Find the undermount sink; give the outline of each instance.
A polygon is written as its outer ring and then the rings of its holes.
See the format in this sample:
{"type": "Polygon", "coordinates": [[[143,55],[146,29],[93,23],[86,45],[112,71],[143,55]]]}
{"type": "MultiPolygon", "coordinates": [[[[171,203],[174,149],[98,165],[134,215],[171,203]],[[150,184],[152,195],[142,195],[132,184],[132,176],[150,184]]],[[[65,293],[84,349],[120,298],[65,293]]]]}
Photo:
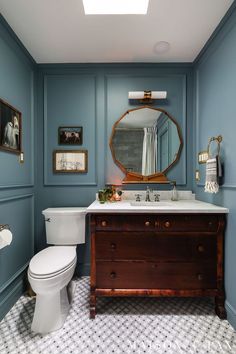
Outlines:
{"type": "Polygon", "coordinates": [[[132,201],[134,202],[130,202],[131,207],[132,206],[147,207],[164,207],[171,206],[171,202],[166,202],[162,201],[158,202],[152,201],[154,202],[139,201],[141,202],[137,201],[132,201]]]}

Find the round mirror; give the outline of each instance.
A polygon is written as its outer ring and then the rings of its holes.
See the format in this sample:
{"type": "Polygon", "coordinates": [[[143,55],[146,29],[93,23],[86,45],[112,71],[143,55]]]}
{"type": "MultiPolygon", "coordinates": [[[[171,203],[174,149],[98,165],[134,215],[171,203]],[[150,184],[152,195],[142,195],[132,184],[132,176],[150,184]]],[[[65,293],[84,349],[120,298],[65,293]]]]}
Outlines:
{"type": "Polygon", "coordinates": [[[182,139],[180,129],[174,118],[164,110],[146,106],[134,109],[128,111],[114,124],[110,141],[110,146],[113,158],[115,162],[122,170],[126,175],[125,181],[140,181],[167,181],[165,174],[173,165],[178,160],[182,146],[182,139]]]}

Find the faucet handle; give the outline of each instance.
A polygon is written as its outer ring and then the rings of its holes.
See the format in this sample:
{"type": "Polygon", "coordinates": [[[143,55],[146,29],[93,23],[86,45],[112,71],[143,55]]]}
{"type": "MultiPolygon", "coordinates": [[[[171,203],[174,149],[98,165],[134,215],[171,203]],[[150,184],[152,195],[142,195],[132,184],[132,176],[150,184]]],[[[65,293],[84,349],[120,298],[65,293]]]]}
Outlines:
{"type": "Polygon", "coordinates": [[[136,202],[140,202],[141,200],[140,196],[141,198],[141,194],[135,194],[136,200],[136,202]]]}
{"type": "Polygon", "coordinates": [[[159,196],[160,198],[160,194],[154,194],[155,199],[154,200],[155,202],[159,202],[160,201],[159,196]]]}

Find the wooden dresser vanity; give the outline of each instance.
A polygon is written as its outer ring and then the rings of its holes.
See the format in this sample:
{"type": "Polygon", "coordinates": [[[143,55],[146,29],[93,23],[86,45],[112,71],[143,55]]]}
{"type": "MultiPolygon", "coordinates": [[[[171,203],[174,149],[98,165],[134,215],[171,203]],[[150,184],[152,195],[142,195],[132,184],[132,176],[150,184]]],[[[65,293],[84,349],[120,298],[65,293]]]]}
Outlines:
{"type": "Polygon", "coordinates": [[[225,218],[225,213],[181,213],[165,212],[137,213],[133,212],[125,213],[111,211],[98,213],[88,210],[90,214],[91,242],[91,280],[90,317],[94,319],[96,312],[96,297],[103,296],[180,296],[186,297],[205,296],[215,297],[215,313],[221,318],[226,318],[224,303],[225,298],[224,289],[224,275],[223,266],[225,218]]]}

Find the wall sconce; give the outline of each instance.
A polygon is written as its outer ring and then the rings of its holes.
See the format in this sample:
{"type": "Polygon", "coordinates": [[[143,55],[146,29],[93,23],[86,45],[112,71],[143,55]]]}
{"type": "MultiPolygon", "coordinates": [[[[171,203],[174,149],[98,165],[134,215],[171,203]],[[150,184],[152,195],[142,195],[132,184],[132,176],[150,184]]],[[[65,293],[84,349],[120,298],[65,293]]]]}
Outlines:
{"type": "Polygon", "coordinates": [[[128,98],[131,99],[137,99],[144,103],[149,103],[153,101],[155,99],[166,99],[167,97],[167,91],[153,91],[148,90],[144,91],[130,91],[128,95],[128,98]]]}

